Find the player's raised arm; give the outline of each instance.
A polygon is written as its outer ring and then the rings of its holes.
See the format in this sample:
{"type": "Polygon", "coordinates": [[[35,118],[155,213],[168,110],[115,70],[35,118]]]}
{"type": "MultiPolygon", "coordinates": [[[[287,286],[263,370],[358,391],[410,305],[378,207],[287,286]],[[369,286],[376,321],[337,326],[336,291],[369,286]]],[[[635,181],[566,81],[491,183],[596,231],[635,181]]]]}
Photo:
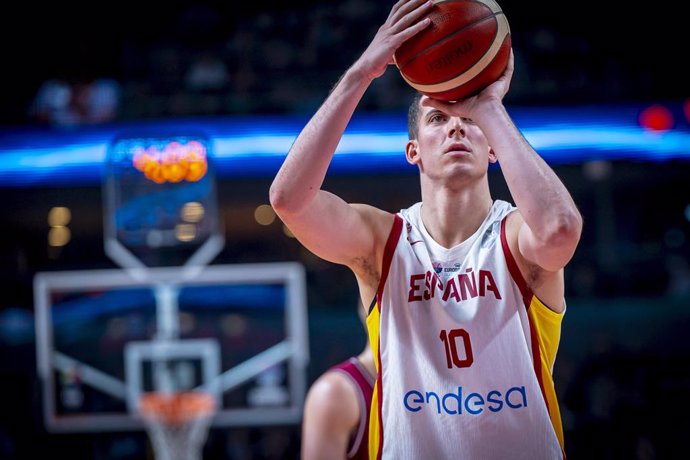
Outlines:
{"type": "Polygon", "coordinates": [[[563,268],[571,259],[579,241],[582,229],[582,218],[569,192],[552,169],[527,141],[515,125],[503,104],[503,98],[508,91],[514,68],[514,58],[511,51],[509,63],[503,75],[477,95],[455,103],[447,103],[426,98],[421,104],[435,107],[453,115],[466,117],[479,124],[500,164],[509,189],[525,224],[519,230],[519,252],[528,262],[553,273],[563,268]]]}
{"type": "Polygon", "coordinates": [[[407,39],[428,25],[429,21],[425,19],[420,20],[433,4],[429,1],[417,0],[400,0],[393,7],[388,17],[364,52],[340,79],[328,97],[304,128],[295,141],[271,186],[270,193],[271,204],[282,220],[299,240],[309,249],[324,259],[352,267],[355,260],[367,257],[376,249],[377,242],[371,232],[377,232],[388,223],[383,212],[368,206],[351,206],[338,197],[321,189],[326,172],[338,144],[359,102],[372,81],[383,74],[392,60],[393,53],[407,39]]]}
{"type": "Polygon", "coordinates": [[[482,120],[491,120],[482,123],[482,127],[501,165],[502,172],[524,222],[520,227],[518,233],[518,251],[527,261],[549,272],[558,272],[570,261],[577,247],[582,231],[582,218],[569,192],[554,171],[540,155],[535,151],[515,125],[501,101],[508,89],[514,66],[514,58],[511,53],[509,64],[503,76],[480,95],[475,102],[475,117],[482,120]]]}

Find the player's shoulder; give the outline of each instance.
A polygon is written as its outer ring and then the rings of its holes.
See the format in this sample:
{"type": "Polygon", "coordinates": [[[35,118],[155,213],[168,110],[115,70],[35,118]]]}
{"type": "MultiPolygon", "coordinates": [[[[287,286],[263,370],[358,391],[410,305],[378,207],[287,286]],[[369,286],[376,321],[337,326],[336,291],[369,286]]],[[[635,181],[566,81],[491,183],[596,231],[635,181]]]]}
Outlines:
{"type": "Polygon", "coordinates": [[[352,203],[351,206],[357,211],[373,230],[376,234],[377,238],[387,239],[394,221],[396,214],[368,204],[358,203],[352,203]]]}
{"type": "Polygon", "coordinates": [[[511,208],[507,213],[505,217],[506,221],[506,232],[517,234],[522,223],[524,223],[524,219],[519,209],[517,208],[511,208]]]}
{"type": "Polygon", "coordinates": [[[369,219],[373,221],[380,221],[383,223],[389,223],[393,221],[395,214],[391,212],[377,207],[369,204],[361,203],[351,203],[350,205],[360,213],[365,219],[369,219]]]}
{"type": "Polygon", "coordinates": [[[347,376],[345,372],[335,369],[330,369],[320,376],[312,385],[309,391],[310,396],[328,400],[336,400],[344,399],[355,396],[354,391],[354,386],[351,378],[347,376]]]}
{"type": "Polygon", "coordinates": [[[344,372],[334,369],[330,369],[319,377],[312,385],[308,391],[306,405],[308,410],[313,411],[317,411],[325,417],[330,417],[333,422],[337,419],[346,424],[356,423],[359,417],[359,410],[357,389],[353,380],[344,372]]]}

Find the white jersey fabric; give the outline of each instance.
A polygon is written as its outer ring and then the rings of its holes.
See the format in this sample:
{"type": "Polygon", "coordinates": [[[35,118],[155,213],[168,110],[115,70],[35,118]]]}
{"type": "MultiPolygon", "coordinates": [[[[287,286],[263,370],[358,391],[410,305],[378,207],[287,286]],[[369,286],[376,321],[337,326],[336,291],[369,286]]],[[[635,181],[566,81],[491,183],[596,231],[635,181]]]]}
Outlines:
{"type": "Polygon", "coordinates": [[[545,307],[528,289],[502,236],[504,220],[515,208],[508,202],[497,200],[479,229],[467,240],[448,250],[433,240],[421,222],[421,202],[397,213],[385,252],[381,284],[367,321],[371,341],[377,361],[378,376],[374,392],[370,425],[370,458],[439,460],[444,459],[520,459],[531,460],[563,458],[561,422],[551,376],[559,339],[562,316],[545,307]]]}

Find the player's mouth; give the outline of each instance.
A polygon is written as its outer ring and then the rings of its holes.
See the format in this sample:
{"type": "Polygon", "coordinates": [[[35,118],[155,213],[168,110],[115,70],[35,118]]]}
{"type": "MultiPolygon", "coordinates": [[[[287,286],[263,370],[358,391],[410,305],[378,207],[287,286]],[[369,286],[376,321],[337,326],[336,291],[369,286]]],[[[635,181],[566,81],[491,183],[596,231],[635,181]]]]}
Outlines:
{"type": "Polygon", "coordinates": [[[460,143],[453,143],[447,147],[444,153],[468,153],[471,151],[469,147],[464,144],[460,143]]]}

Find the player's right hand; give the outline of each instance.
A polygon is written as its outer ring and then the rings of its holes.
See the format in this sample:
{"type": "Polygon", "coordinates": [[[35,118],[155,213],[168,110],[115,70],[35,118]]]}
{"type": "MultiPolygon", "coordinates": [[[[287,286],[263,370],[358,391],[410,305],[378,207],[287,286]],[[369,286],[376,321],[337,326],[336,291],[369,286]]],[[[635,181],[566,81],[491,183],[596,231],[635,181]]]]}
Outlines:
{"type": "Polygon", "coordinates": [[[396,50],[407,40],[431,24],[431,19],[422,17],[430,11],[433,5],[433,0],[399,0],[392,8],[387,19],[381,27],[367,48],[355,64],[364,76],[372,80],[383,75],[389,64],[393,64],[393,56],[396,50]]]}

